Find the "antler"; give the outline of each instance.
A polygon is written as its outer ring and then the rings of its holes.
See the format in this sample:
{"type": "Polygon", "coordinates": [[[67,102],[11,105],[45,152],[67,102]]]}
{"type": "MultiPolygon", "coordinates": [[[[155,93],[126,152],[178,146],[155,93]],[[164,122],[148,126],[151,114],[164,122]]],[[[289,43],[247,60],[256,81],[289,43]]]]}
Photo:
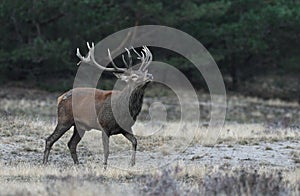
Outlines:
{"type": "MultiPolygon", "coordinates": [[[[86,57],[83,57],[80,52],[79,48],[77,48],[77,52],[76,54],[81,61],[77,64],[79,65],[82,62],[94,65],[105,71],[116,72],[124,72],[127,70],[123,68],[119,68],[114,62],[112,58],[110,50],[108,48],[108,56],[110,61],[113,66],[113,68],[108,68],[103,66],[96,62],[94,54],[94,45],[93,41],[91,46],[87,41],[87,46],[89,50],[89,51],[86,57]]],[[[139,70],[145,72],[152,61],[152,54],[149,49],[145,46],[143,46],[141,53],[138,53],[132,46],[131,48],[136,54],[138,56],[137,59],[141,60],[141,64],[139,70]]],[[[129,62],[129,64],[126,62],[124,54],[122,57],[123,62],[127,68],[128,70],[132,65],[132,57],[130,53],[129,49],[125,48],[126,51],[128,56],[129,62]]]]}
{"type": "Polygon", "coordinates": [[[116,66],[112,59],[109,49],[108,48],[108,53],[109,59],[110,59],[113,66],[113,68],[108,68],[103,66],[96,62],[94,54],[94,49],[95,49],[93,41],[91,47],[88,41],[87,44],[87,46],[89,50],[88,55],[85,57],[82,56],[80,52],[79,48],[77,48],[77,54],[76,52],[77,57],[81,60],[78,64],[80,64],[82,62],[90,64],[95,65],[102,70],[106,71],[115,72],[125,72],[126,70],[127,69],[120,68],[116,66]]]}
{"type": "Polygon", "coordinates": [[[141,65],[139,69],[139,70],[143,71],[147,71],[146,70],[151,62],[152,62],[153,56],[152,58],[152,54],[149,49],[145,46],[143,46],[143,48],[141,52],[141,54],[139,54],[132,46],[132,49],[136,54],[141,61],[141,65]]]}
{"type": "Polygon", "coordinates": [[[144,70],[145,72],[152,61],[153,57],[152,54],[149,49],[145,46],[143,47],[143,51],[144,51],[146,55],[145,54],[146,58],[144,64],[143,72],[144,70]]]}

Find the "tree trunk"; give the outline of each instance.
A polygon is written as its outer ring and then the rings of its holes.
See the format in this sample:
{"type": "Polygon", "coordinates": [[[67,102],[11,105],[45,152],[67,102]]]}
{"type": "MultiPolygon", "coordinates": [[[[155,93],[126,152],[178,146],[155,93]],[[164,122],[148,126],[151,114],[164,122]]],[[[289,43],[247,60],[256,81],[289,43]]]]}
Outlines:
{"type": "Polygon", "coordinates": [[[238,80],[239,82],[238,78],[237,67],[233,62],[230,67],[230,75],[232,79],[231,90],[237,90],[238,88],[238,80]]]}

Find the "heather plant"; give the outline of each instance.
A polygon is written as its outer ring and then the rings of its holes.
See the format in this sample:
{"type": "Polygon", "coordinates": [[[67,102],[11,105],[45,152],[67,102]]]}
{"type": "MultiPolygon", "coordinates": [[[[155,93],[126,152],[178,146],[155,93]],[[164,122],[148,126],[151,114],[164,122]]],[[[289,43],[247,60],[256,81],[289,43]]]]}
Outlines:
{"type": "Polygon", "coordinates": [[[184,181],[186,181],[186,175],[184,179],[179,177],[180,169],[181,168],[175,167],[176,168],[163,170],[161,173],[154,175],[145,175],[139,178],[140,185],[139,183],[140,192],[146,195],[188,195],[192,194],[209,195],[274,195],[296,195],[300,188],[300,180],[296,185],[292,185],[287,181],[284,182],[282,172],[268,173],[260,173],[256,170],[252,172],[244,170],[236,170],[229,173],[220,171],[209,173],[211,172],[206,173],[202,178],[195,178],[196,185],[188,188],[184,186],[184,181]]]}

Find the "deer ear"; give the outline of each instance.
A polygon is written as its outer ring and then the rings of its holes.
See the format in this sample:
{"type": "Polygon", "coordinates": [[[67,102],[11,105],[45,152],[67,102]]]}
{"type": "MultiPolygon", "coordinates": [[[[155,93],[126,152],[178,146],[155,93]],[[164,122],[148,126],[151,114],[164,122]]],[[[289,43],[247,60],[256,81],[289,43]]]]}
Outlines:
{"type": "Polygon", "coordinates": [[[119,79],[123,78],[122,77],[122,74],[118,73],[112,73],[119,79]]]}
{"type": "Polygon", "coordinates": [[[117,78],[123,81],[128,82],[128,77],[121,73],[113,73],[117,78]]]}

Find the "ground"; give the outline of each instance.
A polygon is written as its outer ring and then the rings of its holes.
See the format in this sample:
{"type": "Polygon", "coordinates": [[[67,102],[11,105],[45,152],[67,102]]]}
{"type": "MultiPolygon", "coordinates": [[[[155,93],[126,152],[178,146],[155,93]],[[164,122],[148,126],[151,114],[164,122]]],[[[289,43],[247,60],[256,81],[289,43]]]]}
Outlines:
{"type": "Polygon", "coordinates": [[[300,191],[300,109],[298,103],[275,100],[264,100],[257,98],[228,95],[227,99],[228,103],[226,122],[218,137],[208,140],[206,133],[209,116],[209,95],[205,93],[199,93],[201,112],[200,126],[195,122],[183,122],[185,128],[175,131],[180,127],[178,105],[175,97],[169,95],[154,98],[146,96],[142,112],[137,123],[133,128],[138,138],[138,149],[135,167],[129,167],[131,144],[122,136],[112,136],[110,143],[110,152],[108,169],[104,170],[102,164],[103,151],[100,131],[94,130],[86,133],[78,148],[78,154],[81,165],[74,165],[66,145],[73,131],[67,132],[54,146],[49,158],[50,164],[45,166],[41,164],[44,150],[44,139],[52,133],[56,123],[56,98],[59,94],[40,91],[16,88],[3,88],[0,92],[0,167],[0,195],[80,195],[84,193],[88,195],[111,194],[119,195],[130,194],[170,195],[211,194],[217,193],[224,194],[277,194],[299,195],[300,191]],[[167,123],[157,121],[149,122],[148,110],[152,103],[160,100],[161,100],[169,114],[167,123]],[[152,135],[144,135],[142,130],[148,130],[152,135]]]}

